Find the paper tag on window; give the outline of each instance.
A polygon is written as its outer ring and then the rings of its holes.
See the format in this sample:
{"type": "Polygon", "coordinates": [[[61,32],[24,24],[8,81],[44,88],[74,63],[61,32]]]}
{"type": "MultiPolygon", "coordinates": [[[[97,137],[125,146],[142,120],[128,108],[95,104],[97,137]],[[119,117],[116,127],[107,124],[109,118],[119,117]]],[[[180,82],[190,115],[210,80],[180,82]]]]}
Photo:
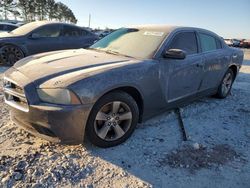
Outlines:
{"type": "Polygon", "coordinates": [[[146,31],[145,30],[144,35],[156,36],[160,36],[158,37],[163,36],[164,32],[156,32],[150,31],[146,31]]]}

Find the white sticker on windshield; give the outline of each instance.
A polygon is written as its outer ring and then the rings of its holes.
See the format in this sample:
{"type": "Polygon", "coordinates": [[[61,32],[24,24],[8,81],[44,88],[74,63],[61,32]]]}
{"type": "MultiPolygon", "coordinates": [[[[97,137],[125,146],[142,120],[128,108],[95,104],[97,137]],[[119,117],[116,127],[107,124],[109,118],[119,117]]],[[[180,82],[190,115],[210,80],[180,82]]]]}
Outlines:
{"type": "Polygon", "coordinates": [[[145,30],[144,35],[156,36],[160,36],[158,37],[163,36],[164,32],[158,32],[150,31],[146,31],[145,30]]]}

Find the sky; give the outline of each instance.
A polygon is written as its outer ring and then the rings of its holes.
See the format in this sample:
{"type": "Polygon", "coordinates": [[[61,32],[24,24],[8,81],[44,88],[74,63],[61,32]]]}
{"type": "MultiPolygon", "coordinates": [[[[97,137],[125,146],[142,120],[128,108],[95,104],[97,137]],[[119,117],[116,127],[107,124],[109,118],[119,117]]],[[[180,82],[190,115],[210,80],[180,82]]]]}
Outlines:
{"type": "Polygon", "coordinates": [[[89,20],[89,14],[91,14],[91,28],[118,28],[131,25],[150,24],[165,24],[183,26],[201,27],[215,32],[225,38],[246,38],[250,39],[250,0],[104,0],[58,0],[70,7],[78,20],[78,25],[87,27],[89,20]]]}

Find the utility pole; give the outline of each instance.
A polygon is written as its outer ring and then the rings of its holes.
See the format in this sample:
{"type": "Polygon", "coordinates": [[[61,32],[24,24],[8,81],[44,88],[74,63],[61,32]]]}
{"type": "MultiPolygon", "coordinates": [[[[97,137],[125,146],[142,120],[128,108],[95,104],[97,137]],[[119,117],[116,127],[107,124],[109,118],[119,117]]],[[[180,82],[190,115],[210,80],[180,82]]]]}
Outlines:
{"type": "Polygon", "coordinates": [[[90,28],[91,22],[91,14],[89,14],[89,23],[88,27],[90,28]]]}

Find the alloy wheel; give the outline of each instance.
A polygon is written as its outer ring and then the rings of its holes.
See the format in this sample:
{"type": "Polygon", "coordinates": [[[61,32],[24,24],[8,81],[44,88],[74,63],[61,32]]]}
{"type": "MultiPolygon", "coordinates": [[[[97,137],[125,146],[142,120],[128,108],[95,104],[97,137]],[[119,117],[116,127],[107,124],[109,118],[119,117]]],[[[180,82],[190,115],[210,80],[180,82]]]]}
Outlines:
{"type": "Polygon", "coordinates": [[[4,64],[7,65],[12,65],[16,62],[24,57],[24,55],[22,51],[17,47],[9,45],[7,46],[5,46],[0,49],[1,50],[0,55],[1,53],[1,58],[4,64]]]}
{"type": "Polygon", "coordinates": [[[228,72],[225,76],[222,83],[222,91],[223,95],[224,95],[226,96],[230,90],[233,82],[233,74],[232,76],[231,72],[228,72]]]}
{"type": "Polygon", "coordinates": [[[99,111],[96,116],[94,126],[95,131],[98,136],[102,139],[106,141],[113,141],[117,140],[123,136],[125,135],[125,134],[129,129],[131,125],[132,121],[132,114],[131,110],[127,104],[123,102],[119,101],[113,101],[113,102],[105,104],[99,111]]]}

